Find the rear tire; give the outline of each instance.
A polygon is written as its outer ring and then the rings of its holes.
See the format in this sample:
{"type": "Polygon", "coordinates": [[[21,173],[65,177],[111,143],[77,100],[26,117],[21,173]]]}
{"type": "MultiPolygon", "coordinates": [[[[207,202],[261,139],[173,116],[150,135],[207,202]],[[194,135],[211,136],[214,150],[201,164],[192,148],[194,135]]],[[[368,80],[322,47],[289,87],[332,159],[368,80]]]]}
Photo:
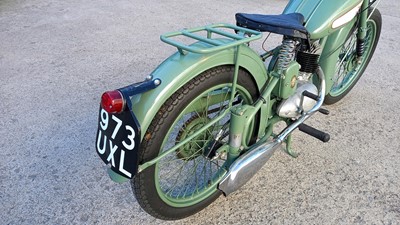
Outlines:
{"type": "Polygon", "coordinates": [[[329,105],[337,102],[347,95],[361,77],[369,63],[374,53],[376,47],[379,40],[381,29],[382,21],[381,14],[377,8],[367,22],[367,33],[365,41],[365,49],[363,57],[360,65],[356,67],[356,51],[357,29],[350,35],[343,46],[340,54],[338,59],[336,73],[333,79],[335,82],[328,94],[325,98],[324,103],[329,105]]]}
{"type": "MultiPolygon", "coordinates": [[[[218,158],[210,156],[204,149],[211,146],[218,133],[223,133],[220,144],[213,151],[211,155],[219,155],[222,146],[226,145],[229,131],[229,112],[221,120],[185,144],[176,151],[167,155],[155,164],[136,175],[132,182],[133,191],[141,207],[152,216],[165,220],[171,220],[180,219],[191,215],[201,210],[218,198],[221,192],[217,189],[217,185],[225,173],[223,157],[218,158]]],[[[153,159],[166,150],[174,146],[207,124],[227,108],[234,69],[232,66],[219,66],[211,69],[201,74],[186,84],[169,98],[156,115],[146,133],[139,150],[139,162],[142,163],[153,159]]],[[[258,96],[258,89],[252,78],[246,71],[239,70],[236,100],[240,104],[252,104],[258,96]]],[[[253,135],[258,127],[254,125],[253,135]]]]}

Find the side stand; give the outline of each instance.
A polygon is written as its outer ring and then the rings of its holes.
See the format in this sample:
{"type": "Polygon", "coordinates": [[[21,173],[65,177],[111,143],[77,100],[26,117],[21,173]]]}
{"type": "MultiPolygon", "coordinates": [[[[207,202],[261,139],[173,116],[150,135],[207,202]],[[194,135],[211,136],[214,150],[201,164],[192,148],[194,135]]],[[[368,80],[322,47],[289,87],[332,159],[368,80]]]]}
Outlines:
{"type": "Polygon", "coordinates": [[[286,148],[285,149],[287,154],[288,154],[294,158],[297,158],[299,154],[293,151],[292,146],[292,134],[289,134],[285,141],[286,145],[286,148]]]}

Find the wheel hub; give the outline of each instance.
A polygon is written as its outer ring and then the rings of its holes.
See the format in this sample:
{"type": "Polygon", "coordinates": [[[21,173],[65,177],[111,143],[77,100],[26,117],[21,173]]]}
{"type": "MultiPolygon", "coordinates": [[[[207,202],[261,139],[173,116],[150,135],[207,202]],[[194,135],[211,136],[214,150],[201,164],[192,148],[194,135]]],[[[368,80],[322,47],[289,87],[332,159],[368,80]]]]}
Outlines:
{"type": "Polygon", "coordinates": [[[357,60],[358,62],[356,55],[357,54],[352,54],[347,61],[346,66],[346,72],[350,72],[354,70],[357,66],[358,65],[357,60]]]}
{"type": "MultiPolygon", "coordinates": [[[[183,160],[192,160],[203,154],[203,150],[207,145],[207,140],[209,140],[211,133],[206,130],[206,131],[191,140],[176,151],[177,157],[183,160]]],[[[185,122],[181,128],[176,139],[177,144],[185,139],[190,136],[209,122],[211,120],[207,117],[202,117],[195,115],[185,122]]]]}

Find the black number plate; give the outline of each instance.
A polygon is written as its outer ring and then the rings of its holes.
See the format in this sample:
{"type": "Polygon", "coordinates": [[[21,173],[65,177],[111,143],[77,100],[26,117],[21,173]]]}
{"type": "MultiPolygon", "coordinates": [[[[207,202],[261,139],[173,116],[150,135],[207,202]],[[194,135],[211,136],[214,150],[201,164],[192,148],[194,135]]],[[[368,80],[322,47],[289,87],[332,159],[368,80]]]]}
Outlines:
{"type": "Polygon", "coordinates": [[[137,154],[140,142],[140,127],[134,114],[128,109],[119,114],[110,114],[100,107],[98,127],[96,142],[96,149],[98,154],[105,163],[111,165],[111,169],[117,173],[127,178],[131,178],[136,174],[138,165],[137,164],[137,154]]]}

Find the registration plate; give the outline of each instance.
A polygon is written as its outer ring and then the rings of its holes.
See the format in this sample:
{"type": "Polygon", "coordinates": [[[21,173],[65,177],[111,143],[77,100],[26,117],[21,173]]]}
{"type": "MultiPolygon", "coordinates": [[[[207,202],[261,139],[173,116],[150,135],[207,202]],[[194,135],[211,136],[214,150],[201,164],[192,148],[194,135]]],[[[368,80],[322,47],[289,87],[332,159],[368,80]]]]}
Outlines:
{"type": "Polygon", "coordinates": [[[96,140],[96,150],[100,157],[106,164],[110,164],[112,170],[117,173],[127,178],[131,178],[136,174],[138,165],[137,161],[138,159],[137,155],[140,142],[140,127],[135,116],[128,108],[121,113],[117,114],[111,114],[100,107],[99,115],[98,128],[96,140]]]}

